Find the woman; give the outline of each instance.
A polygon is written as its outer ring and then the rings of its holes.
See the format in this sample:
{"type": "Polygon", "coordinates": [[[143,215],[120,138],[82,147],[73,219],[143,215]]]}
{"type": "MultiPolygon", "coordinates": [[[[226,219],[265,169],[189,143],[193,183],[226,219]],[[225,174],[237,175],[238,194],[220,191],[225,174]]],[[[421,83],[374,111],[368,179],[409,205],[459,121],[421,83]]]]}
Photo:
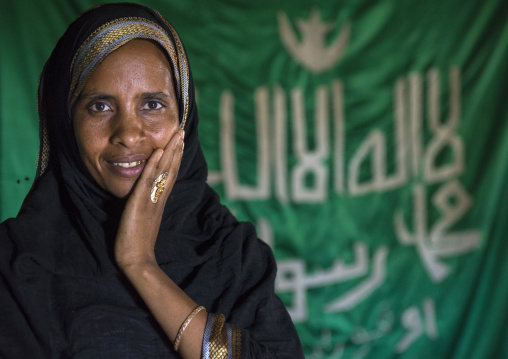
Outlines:
{"type": "Polygon", "coordinates": [[[206,183],[207,168],[197,137],[198,118],[191,75],[184,49],[174,28],[157,12],[135,4],[108,4],[91,9],[76,20],[58,42],[41,75],[38,96],[41,144],[36,179],[18,217],[0,224],[0,267],[2,279],[0,294],[0,356],[8,358],[200,358],[303,358],[297,334],[284,307],[274,292],[275,263],[270,249],[258,239],[251,224],[237,222],[206,183]]]}

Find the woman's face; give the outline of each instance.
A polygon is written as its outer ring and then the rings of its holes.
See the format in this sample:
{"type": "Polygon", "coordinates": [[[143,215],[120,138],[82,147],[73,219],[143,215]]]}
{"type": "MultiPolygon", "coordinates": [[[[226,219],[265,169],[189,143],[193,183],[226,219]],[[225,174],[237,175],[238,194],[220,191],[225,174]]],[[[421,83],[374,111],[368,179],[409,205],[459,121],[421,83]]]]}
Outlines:
{"type": "Polygon", "coordinates": [[[75,134],[81,158],[91,175],[100,186],[119,198],[123,198],[129,195],[147,160],[155,149],[165,147],[171,137],[179,129],[178,104],[174,93],[170,65],[162,49],[153,42],[146,40],[132,40],[105,58],[88,79],[75,105],[73,120],[75,134]]]}

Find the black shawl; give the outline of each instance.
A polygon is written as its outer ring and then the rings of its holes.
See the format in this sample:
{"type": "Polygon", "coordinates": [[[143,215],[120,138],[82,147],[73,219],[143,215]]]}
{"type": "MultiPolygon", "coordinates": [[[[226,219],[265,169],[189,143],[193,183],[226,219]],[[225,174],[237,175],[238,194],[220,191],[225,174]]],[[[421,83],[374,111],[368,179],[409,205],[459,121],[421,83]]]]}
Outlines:
{"type": "MultiPolygon", "coordinates": [[[[187,59],[177,34],[168,22],[156,11],[134,4],[110,4],[93,8],[79,17],[67,30],[56,46],[41,74],[38,98],[41,143],[36,180],[17,217],[0,223],[0,358],[178,358],[171,344],[131,285],[119,270],[113,258],[113,245],[124,203],[98,187],[85,168],[79,156],[73,131],[68,103],[73,73],[69,71],[75,53],[88,36],[100,26],[117,18],[134,17],[147,19],[163,28],[175,46],[181,49],[175,68],[186,65],[187,59]]],[[[276,265],[270,248],[258,239],[252,224],[238,222],[226,208],[220,204],[218,196],[206,183],[207,167],[198,140],[198,116],[194,98],[194,88],[189,68],[188,75],[188,89],[176,88],[180,105],[180,122],[185,128],[185,149],[178,178],[167,202],[155,249],[157,261],[166,274],[192,298],[210,312],[225,313],[226,321],[242,329],[242,358],[303,358],[298,336],[285,308],[274,292],[276,265]]]]}

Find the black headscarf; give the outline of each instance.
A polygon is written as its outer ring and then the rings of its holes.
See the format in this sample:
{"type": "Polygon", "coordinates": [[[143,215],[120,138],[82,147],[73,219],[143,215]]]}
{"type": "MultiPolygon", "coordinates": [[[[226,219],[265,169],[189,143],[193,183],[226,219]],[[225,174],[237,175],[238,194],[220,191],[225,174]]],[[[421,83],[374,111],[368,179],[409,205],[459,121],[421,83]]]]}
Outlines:
{"type": "MultiPolygon", "coordinates": [[[[74,95],[86,78],[75,80],[84,72],[74,70],[84,44],[99,31],[120,19],[150,24],[163,31],[175,52],[168,51],[160,37],[152,38],[164,47],[173,70],[175,89],[179,103],[180,125],[185,128],[185,149],[177,180],[167,202],[155,248],[157,261],[166,274],[192,298],[210,312],[224,313],[227,321],[242,329],[242,358],[297,358],[302,356],[298,338],[286,310],[274,292],[275,263],[271,250],[258,239],[252,225],[238,222],[220,202],[215,192],[206,184],[207,168],[198,139],[198,119],[192,78],[185,51],[175,30],[158,12],[139,5],[123,3],[98,6],[86,12],[71,24],[57,44],[41,74],[38,97],[41,144],[35,182],[17,218],[0,224],[0,274],[2,280],[0,290],[0,357],[61,358],[164,358],[179,357],[171,348],[171,344],[137,294],[116,266],[113,256],[113,246],[124,203],[98,186],[86,169],[79,155],[73,130],[71,114],[74,95]]],[[[148,37],[131,31],[128,39],[148,37]]],[[[100,61],[115,49],[116,44],[103,56],[96,56],[100,61]]]]}

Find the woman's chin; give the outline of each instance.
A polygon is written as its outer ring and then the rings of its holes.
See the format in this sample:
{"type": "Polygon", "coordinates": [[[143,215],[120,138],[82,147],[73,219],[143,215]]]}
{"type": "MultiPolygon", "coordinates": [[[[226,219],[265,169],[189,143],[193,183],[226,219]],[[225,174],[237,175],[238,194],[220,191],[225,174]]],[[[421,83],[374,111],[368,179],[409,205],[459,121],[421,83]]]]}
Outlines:
{"type": "Polygon", "coordinates": [[[134,181],[133,183],[127,184],[125,183],[108,186],[105,190],[112,194],[114,196],[120,199],[127,199],[132,193],[136,182],[134,181]]]}
{"type": "Polygon", "coordinates": [[[116,193],[114,193],[115,196],[121,199],[126,199],[132,194],[133,190],[133,186],[128,189],[123,190],[119,191],[116,193]]]}

